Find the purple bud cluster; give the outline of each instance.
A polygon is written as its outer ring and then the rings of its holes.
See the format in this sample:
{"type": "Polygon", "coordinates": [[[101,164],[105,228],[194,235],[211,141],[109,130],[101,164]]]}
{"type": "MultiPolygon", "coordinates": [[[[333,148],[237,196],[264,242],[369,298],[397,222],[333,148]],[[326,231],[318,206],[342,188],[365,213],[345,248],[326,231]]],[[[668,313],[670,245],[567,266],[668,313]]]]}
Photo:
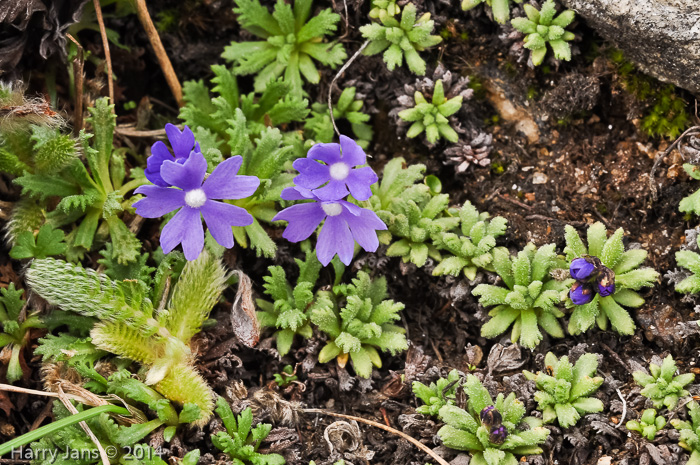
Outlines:
{"type": "Polygon", "coordinates": [[[569,295],[573,303],[577,305],[583,305],[591,302],[597,292],[602,298],[614,294],[615,290],[615,273],[610,269],[602,264],[598,258],[593,256],[584,256],[586,257],[577,258],[572,261],[570,267],[570,274],[572,278],[576,280],[570,290],[569,295]]]}
{"type": "Polygon", "coordinates": [[[482,425],[486,427],[489,431],[489,441],[496,445],[500,445],[504,443],[508,435],[507,429],[502,424],[502,417],[499,411],[492,405],[484,408],[480,413],[480,418],[482,425]]]}

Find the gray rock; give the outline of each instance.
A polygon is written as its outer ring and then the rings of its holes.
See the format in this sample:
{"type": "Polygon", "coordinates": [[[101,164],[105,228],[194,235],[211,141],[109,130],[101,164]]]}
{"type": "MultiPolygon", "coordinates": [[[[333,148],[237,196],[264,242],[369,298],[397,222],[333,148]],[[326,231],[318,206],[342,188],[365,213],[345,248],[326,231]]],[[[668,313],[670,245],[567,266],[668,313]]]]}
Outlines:
{"type": "Polygon", "coordinates": [[[562,0],[563,4],[572,9],[585,18],[603,37],[617,45],[625,54],[627,58],[639,66],[642,71],[664,82],[670,82],[695,94],[700,96],[700,2],[696,0],[562,0]]]}

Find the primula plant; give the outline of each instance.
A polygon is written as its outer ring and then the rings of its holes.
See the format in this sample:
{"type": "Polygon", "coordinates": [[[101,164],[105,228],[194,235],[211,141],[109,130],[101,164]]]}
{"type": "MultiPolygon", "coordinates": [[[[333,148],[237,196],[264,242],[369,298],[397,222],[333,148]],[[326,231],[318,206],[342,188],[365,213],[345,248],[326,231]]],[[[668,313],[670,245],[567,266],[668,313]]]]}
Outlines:
{"type": "Polygon", "coordinates": [[[575,366],[570,363],[566,355],[559,359],[550,351],[545,357],[545,372],[532,373],[528,371],[523,372],[528,380],[534,381],[538,390],[535,394],[535,400],[538,404],[538,410],[542,411],[542,418],[545,423],[551,423],[556,420],[562,428],[568,428],[576,424],[583,414],[602,412],[604,407],[603,401],[590,396],[597,391],[604,381],[602,377],[595,376],[598,366],[598,357],[594,354],[584,354],[577,360],[575,366]]]}
{"type": "Polygon", "coordinates": [[[467,451],[472,455],[471,464],[476,465],[517,465],[518,461],[515,455],[534,455],[543,453],[539,445],[544,443],[550,431],[542,426],[541,420],[533,417],[525,417],[525,407],[522,402],[516,399],[514,392],[505,398],[503,394],[498,394],[495,403],[484,385],[473,375],[468,375],[464,386],[468,399],[468,408],[465,410],[453,405],[444,405],[439,412],[439,417],[446,424],[438,431],[438,435],[445,445],[453,449],[467,451]]]}
{"type": "Polygon", "coordinates": [[[571,276],[575,281],[571,287],[567,307],[574,309],[569,322],[569,332],[574,335],[587,331],[595,324],[603,330],[607,329],[609,323],[616,332],[625,335],[634,334],[635,324],[625,307],[637,308],[644,304],[644,300],[636,291],[644,287],[652,287],[660,274],[650,268],[639,268],[640,264],[646,259],[647,251],[640,249],[625,250],[622,240],[624,232],[620,227],[609,239],[604,224],[598,222],[589,226],[587,233],[588,247],[584,244],[576,230],[568,224],[565,229],[566,246],[565,251],[570,270],[571,276]]]}
{"type": "Polygon", "coordinates": [[[626,428],[631,431],[635,431],[639,433],[649,441],[653,441],[657,433],[665,427],[667,423],[665,418],[662,416],[657,416],[656,410],[652,409],[645,409],[639,420],[631,420],[626,423],[626,428]]]}
{"type": "Polygon", "coordinates": [[[695,401],[691,401],[686,405],[688,409],[688,415],[691,421],[685,421],[675,418],[671,420],[671,425],[680,432],[680,436],[679,445],[684,449],[690,453],[690,457],[686,465],[696,465],[700,464],[700,405],[695,401]]]}
{"type": "MultiPolygon", "coordinates": [[[[416,6],[412,3],[408,3],[402,10],[400,20],[394,16],[378,14],[379,23],[372,23],[361,27],[360,30],[364,38],[371,41],[363,53],[367,55],[373,55],[383,52],[383,58],[389,70],[393,71],[396,66],[401,66],[405,57],[409,70],[418,75],[424,75],[426,71],[426,64],[418,52],[422,51],[441,42],[442,38],[436,35],[431,35],[434,28],[434,21],[430,19],[430,13],[426,13],[418,18],[416,6]]],[[[398,7],[391,9],[398,14],[398,7]]]]}
{"type": "Polygon", "coordinates": [[[324,37],[336,31],[340,16],[328,8],[323,10],[316,16],[309,19],[312,9],[312,0],[295,0],[293,6],[281,0],[276,1],[272,15],[258,0],[236,0],[238,20],[242,27],[262,40],[246,42],[235,42],[226,47],[222,56],[227,60],[234,63],[234,72],[238,74],[255,74],[255,91],[262,92],[271,80],[283,76],[293,95],[300,97],[303,93],[303,84],[302,77],[310,83],[319,84],[320,74],[314,63],[314,59],[324,65],[334,68],[345,60],[347,56],[342,44],[333,42],[323,42],[324,37]]]}
{"type": "Polygon", "coordinates": [[[461,6],[463,10],[469,10],[483,3],[492,9],[493,16],[495,21],[501,24],[505,24],[510,17],[510,5],[511,1],[518,3],[522,3],[522,0],[462,0],[461,6]]]}
{"type": "Polygon", "coordinates": [[[299,277],[294,288],[289,284],[284,269],[279,266],[272,266],[268,268],[270,275],[264,277],[265,294],[273,298],[273,303],[259,298],[256,302],[259,307],[258,318],[261,326],[276,328],[275,337],[278,351],[281,356],[285,356],[291,348],[295,335],[299,335],[306,339],[311,338],[313,334],[309,319],[310,314],[318,307],[330,308],[333,304],[323,293],[315,295],[313,291],[319,276],[321,266],[312,251],[307,253],[305,262],[296,258],[296,262],[299,267],[299,277]]]}
{"type": "Polygon", "coordinates": [[[414,395],[424,403],[416,409],[416,412],[426,415],[437,416],[441,408],[446,405],[454,405],[455,401],[456,392],[460,384],[460,374],[456,369],[452,369],[446,378],[440,378],[428,386],[417,381],[413,381],[412,388],[414,395]]]}
{"type": "Polygon", "coordinates": [[[379,368],[383,365],[378,351],[389,352],[393,355],[408,349],[404,328],[393,323],[401,319],[399,312],[405,308],[403,304],[387,299],[387,287],[386,278],[381,277],[372,281],[367,273],[360,271],[350,284],[341,284],[334,287],[332,293],[326,293],[329,300],[333,301],[333,305],[325,307],[317,306],[311,313],[311,321],[330,338],[319,354],[319,361],[324,364],[336,358],[339,367],[345,367],[349,358],[357,375],[366,379],[371,376],[373,366],[379,368]]]}
{"type": "Polygon", "coordinates": [[[512,325],[511,340],[531,349],[535,348],[543,338],[540,327],[553,337],[564,337],[563,330],[557,318],[564,315],[556,306],[561,301],[560,294],[566,288],[565,284],[550,277],[550,271],[558,264],[554,243],[539,248],[529,243],[516,257],[511,257],[505,248],[495,248],[493,255],[493,266],[506,287],[482,284],[473,289],[472,294],[479,297],[479,302],[485,306],[497,305],[490,312],[491,320],[482,326],[481,335],[485,337],[495,337],[503,333],[512,325]]]}
{"type": "Polygon", "coordinates": [[[551,48],[557,60],[571,61],[571,48],[568,42],[574,39],[574,34],[564,29],[574,21],[575,15],[574,10],[567,10],[556,16],[556,9],[554,0],[546,0],[539,11],[530,4],[522,5],[528,18],[516,18],[511,21],[514,28],[525,34],[524,47],[531,50],[531,58],[533,65],[538,66],[543,62],[547,52],[547,43],[551,48]]]}
{"type": "MultiPolygon", "coordinates": [[[[361,148],[366,149],[373,137],[373,131],[372,126],[366,123],[370,120],[370,116],[362,111],[364,104],[363,100],[355,99],[356,93],[356,87],[347,87],[342,92],[338,99],[337,104],[333,106],[333,116],[336,122],[343,119],[348,121],[353,132],[356,137],[356,142],[361,148]]],[[[331,119],[328,105],[324,103],[316,103],[312,105],[311,116],[306,120],[304,128],[315,142],[330,143],[335,136],[334,128],[331,119]]]]}
{"type": "Polygon", "coordinates": [[[377,176],[371,168],[366,166],[366,154],[351,138],[340,135],[340,143],[317,144],[308,151],[307,158],[296,159],[293,166],[301,173],[294,179],[296,186],[285,189],[280,196],[285,200],[311,201],[294,205],[283,210],[274,217],[273,221],[283,220],[289,222],[282,236],[291,242],[299,242],[309,238],[323,221],[319,234],[316,249],[317,257],[323,266],[327,266],[336,254],[345,265],[349,265],[355,253],[355,242],[367,251],[374,252],[379,246],[376,230],[385,230],[386,226],[372,210],[360,207],[344,199],[350,195],[357,201],[366,201],[373,195],[370,186],[377,182],[377,176]]]}
{"type": "Polygon", "coordinates": [[[24,377],[23,367],[27,366],[24,351],[30,341],[30,333],[33,328],[40,328],[45,327],[35,312],[22,313],[26,302],[22,299],[23,290],[15,288],[14,283],[10,283],[7,288],[0,289],[0,322],[2,326],[2,332],[0,332],[0,345],[3,349],[4,359],[7,364],[6,378],[11,384],[24,377]]]}
{"type": "Polygon", "coordinates": [[[486,212],[480,212],[468,201],[457,211],[448,211],[453,217],[459,219],[459,227],[457,231],[443,232],[432,234],[433,244],[437,249],[447,251],[450,255],[442,258],[440,262],[433,271],[433,275],[446,275],[459,276],[462,272],[466,278],[473,280],[479,268],[493,271],[494,252],[497,238],[505,234],[507,227],[507,220],[500,216],[489,219],[490,215],[486,212]]]}
{"type": "Polygon", "coordinates": [[[163,396],[182,405],[193,404],[200,412],[200,423],[206,423],[213,411],[213,394],[206,382],[193,366],[194,360],[190,346],[192,337],[198,333],[225,286],[226,272],[219,260],[207,252],[203,252],[196,260],[187,263],[169,294],[165,283],[172,274],[172,266],[165,260],[161,263],[163,267],[157,271],[153,288],[149,289],[142,282],[130,280],[116,282],[95,271],[54,259],[34,260],[26,275],[27,282],[31,289],[50,303],[63,309],[101,320],[90,332],[92,342],[97,348],[140,363],[144,368],[144,380],[163,396]],[[154,308],[154,302],[163,304],[165,308],[154,308]]]}
{"type": "Polygon", "coordinates": [[[407,131],[407,137],[413,138],[425,132],[425,137],[431,144],[435,144],[439,139],[443,138],[452,143],[456,143],[460,137],[450,125],[449,117],[461,109],[463,98],[460,94],[449,99],[445,97],[442,79],[435,83],[434,91],[430,103],[421,92],[416,91],[414,95],[415,107],[398,112],[398,116],[405,121],[413,123],[407,131]]]}
{"type": "Polygon", "coordinates": [[[243,410],[238,416],[234,415],[230,406],[223,397],[218,397],[216,404],[216,413],[222,420],[225,430],[212,435],[211,439],[214,446],[229,456],[234,465],[254,464],[259,465],[285,465],[285,460],[280,454],[263,454],[257,451],[261,443],[271,431],[271,424],[260,423],[253,428],[253,414],[249,407],[243,410]]]}
{"type": "MultiPolygon", "coordinates": [[[[676,252],[675,256],[677,264],[681,267],[685,268],[692,273],[677,284],[675,288],[677,292],[688,294],[695,294],[700,293],[700,254],[689,250],[681,250],[676,252]]],[[[700,234],[696,241],[700,245],[700,234]]]]}
{"type": "Polygon", "coordinates": [[[689,392],[684,387],[693,382],[695,375],[692,373],[687,373],[674,376],[676,372],[676,363],[670,353],[663,361],[661,366],[650,362],[649,368],[650,374],[640,370],[633,373],[633,376],[636,383],[643,387],[641,394],[651,400],[655,408],[660,408],[665,407],[669,409],[674,409],[681,397],[688,396],[689,392]]]}

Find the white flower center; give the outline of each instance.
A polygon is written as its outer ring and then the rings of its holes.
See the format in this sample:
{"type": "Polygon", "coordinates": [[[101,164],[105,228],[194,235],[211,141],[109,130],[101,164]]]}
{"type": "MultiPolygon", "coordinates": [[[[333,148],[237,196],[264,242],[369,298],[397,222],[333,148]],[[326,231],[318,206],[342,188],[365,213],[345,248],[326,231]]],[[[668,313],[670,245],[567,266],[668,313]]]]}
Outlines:
{"type": "Polygon", "coordinates": [[[194,208],[198,208],[204,205],[207,200],[205,192],[201,189],[195,189],[188,191],[185,195],[185,203],[190,207],[194,208]]]}
{"type": "Polygon", "coordinates": [[[329,216],[335,216],[339,215],[342,211],[342,205],[338,203],[322,203],[322,208],[325,213],[329,216]]]}
{"type": "Polygon", "coordinates": [[[332,179],[340,181],[346,179],[350,171],[350,167],[347,164],[340,162],[330,165],[330,175],[332,179]]]}

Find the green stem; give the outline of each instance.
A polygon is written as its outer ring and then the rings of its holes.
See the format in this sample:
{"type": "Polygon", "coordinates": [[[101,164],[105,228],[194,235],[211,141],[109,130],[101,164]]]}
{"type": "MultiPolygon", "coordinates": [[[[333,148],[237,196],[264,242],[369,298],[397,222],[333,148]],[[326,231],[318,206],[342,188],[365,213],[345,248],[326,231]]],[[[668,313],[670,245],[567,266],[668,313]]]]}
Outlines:
{"type": "Polygon", "coordinates": [[[118,189],[118,193],[123,196],[128,192],[137,188],[143,185],[151,183],[148,179],[139,177],[130,181],[123,185],[118,189]]]}
{"type": "Polygon", "coordinates": [[[47,435],[77,423],[94,417],[103,413],[113,413],[123,415],[130,415],[130,412],[125,408],[109,404],[92,408],[88,410],[72,415],[39,428],[0,445],[0,456],[7,454],[13,450],[26,445],[47,435]]]}

